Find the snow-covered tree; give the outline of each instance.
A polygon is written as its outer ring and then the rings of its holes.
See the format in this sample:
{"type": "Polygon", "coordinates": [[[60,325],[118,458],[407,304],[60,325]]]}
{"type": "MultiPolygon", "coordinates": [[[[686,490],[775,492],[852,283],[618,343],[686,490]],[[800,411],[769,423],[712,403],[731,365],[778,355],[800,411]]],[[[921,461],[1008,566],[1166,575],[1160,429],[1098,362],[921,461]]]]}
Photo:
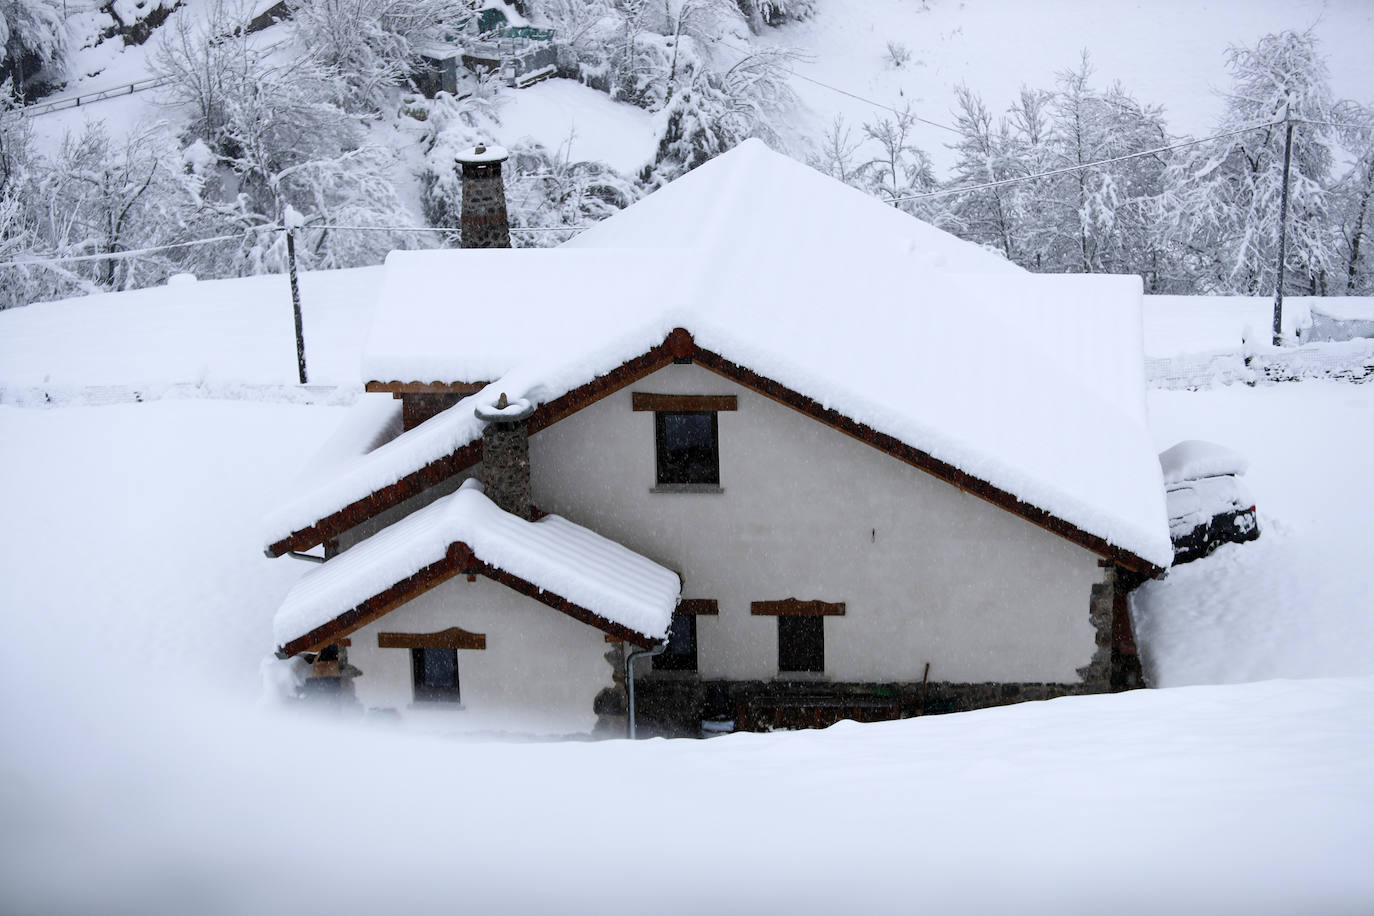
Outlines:
{"type": "MultiPolygon", "coordinates": [[[[956,88],[956,127],[961,137],[951,147],[959,154],[948,183],[954,187],[975,187],[1025,175],[1024,165],[1018,158],[1008,122],[1003,118],[996,123],[980,98],[965,85],[956,88]]],[[[997,250],[1010,260],[1022,264],[1024,260],[1024,227],[1017,198],[1024,189],[1014,184],[948,196],[940,208],[940,225],[963,238],[997,250]]]]}
{"type": "Polygon", "coordinates": [[[342,106],[351,112],[382,109],[387,91],[415,71],[422,42],[440,37],[467,8],[450,0],[302,0],[293,8],[293,23],[296,39],[327,72],[333,73],[342,106]]]}
{"type": "Polygon", "coordinates": [[[863,141],[855,138],[852,130],[846,123],[842,115],[836,115],[817,148],[808,158],[808,164],[833,178],[856,188],[864,187],[863,180],[868,162],[861,160],[860,151],[863,141]]]}
{"type": "Polygon", "coordinates": [[[62,82],[60,70],[68,50],[68,37],[63,0],[0,0],[0,59],[10,83],[11,91],[26,95],[32,87],[62,82]]]}
{"type": "Polygon", "coordinates": [[[1286,125],[1285,116],[1294,119],[1287,236],[1286,287],[1290,292],[1321,293],[1342,269],[1328,227],[1328,193],[1335,126],[1345,118],[1328,87],[1326,66],[1312,32],[1285,32],[1263,36],[1254,47],[1232,47],[1227,56],[1233,81],[1217,132],[1230,134],[1178,157],[1170,169],[1164,210],[1170,218],[1167,240],[1182,251],[1202,291],[1253,295],[1273,293],[1276,279],[1286,125]]]}
{"type": "Polygon", "coordinates": [[[1329,294],[1374,295],[1374,254],[1371,250],[1371,237],[1374,233],[1374,112],[1353,103],[1345,103],[1342,114],[1346,121],[1341,130],[1342,146],[1351,153],[1353,160],[1345,172],[1330,187],[1330,206],[1337,262],[1337,272],[1328,289],[1329,294]]]}
{"type": "Polygon", "coordinates": [[[150,71],[165,82],[160,91],[169,105],[182,111],[189,119],[188,131],[191,136],[201,138],[213,147],[221,142],[231,97],[251,83],[256,69],[262,66],[261,57],[247,39],[248,14],[243,6],[223,0],[215,0],[205,16],[199,19],[183,15],[174,17],[162,30],[162,39],[150,59],[150,71]]]}
{"type": "Polygon", "coordinates": [[[1164,163],[1156,156],[1137,157],[1086,168],[1079,167],[1157,149],[1168,141],[1160,108],[1140,104],[1119,83],[1100,91],[1090,84],[1092,68],[1085,53],[1077,68],[1061,72],[1047,108],[1049,135],[1031,158],[1029,174],[1060,169],[1072,170],[1030,185],[1022,211],[1034,219],[1031,246],[1040,269],[1070,272],[1131,272],[1143,269],[1152,245],[1153,200],[1161,192],[1164,163]]]}
{"type": "MultiPolygon", "coordinates": [[[[865,177],[871,191],[889,201],[932,190],[936,184],[929,156],[915,145],[912,134],[916,121],[914,114],[908,106],[894,114],[863,125],[863,131],[877,152],[866,164],[865,177]]],[[[898,205],[909,212],[916,212],[917,208],[913,202],[908,201],[898,205]]]]}

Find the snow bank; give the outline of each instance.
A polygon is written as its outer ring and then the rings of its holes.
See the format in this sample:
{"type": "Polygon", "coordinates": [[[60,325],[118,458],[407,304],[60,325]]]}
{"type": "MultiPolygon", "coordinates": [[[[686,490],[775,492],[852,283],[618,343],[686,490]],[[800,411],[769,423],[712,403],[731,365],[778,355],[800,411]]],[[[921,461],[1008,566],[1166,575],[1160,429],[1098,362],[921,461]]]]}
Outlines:
{"type": "Polygon", "coordinates": [[[1368,455],[1374,452],[1374,385],[1310,381],[1262,387],[1234,386],[1198,392],[1156,391],[1149,394],[1154,433],[1159,445],[1197,437],[1224,441],[1252,459],[1244,480],[1257,508],[1263,535],[1254,543],[1223,545],[1211,556],[1170,570],[1165,578],[1144,584],[1132,599],[1135,630],[1151,682],[1162,686],[1250,681],[1268,678],[1374,674],[1374,565],[1369,562],[1369,519],[1374,517],[1374,488],[1370,482],[1368,455]]]}
{"type": "Polygon", "coordinates": [[[393,524],[306,574],[291,590],[274,620],[274,637],[280,646],[305,634],[426,567],[443,559],[450,545],[462,541],[478,559],[655,640],[665,636],[681,589],[677,574],[596,533],[551,514],[531,523],[501,510],[484,495],[481,483],[470,478],[455,492],[393,524]]]}
{"type": "MultiPolygon", "coordinates": [[[[1145,355],[1152,358],[1187,356],[1191,354],[1268,350],[1274,341],[1274,298],[1261,295],[1146,295],[1145,300],[1145,355]]],[[[1293,296],[1283,298],[1283,334],[1294,336],[1312,326],[1313,309],[1325,309],[1331,298],[1293,296]]]]}
{"type": "Polygon", "coordinates": [[[1181,481],[1214,476],[1244,474],[1250,464],[1245,457],[1234,451],[1218,444],[1203,440],[1184,440],[1160,453],[1159,458],[1165,484],[1173,484],[1181,481]]]}

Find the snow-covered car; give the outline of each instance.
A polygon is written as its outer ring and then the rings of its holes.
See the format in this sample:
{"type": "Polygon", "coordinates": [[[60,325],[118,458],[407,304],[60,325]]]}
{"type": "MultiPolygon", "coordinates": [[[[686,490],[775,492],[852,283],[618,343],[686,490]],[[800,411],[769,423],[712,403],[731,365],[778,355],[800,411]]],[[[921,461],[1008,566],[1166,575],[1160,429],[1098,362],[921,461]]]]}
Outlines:
{"type": "Polygon", "coordinates": [[[1185,440],[1162,452],[1159,457],[1163,473],[1171,537],[1175,551],[1174,566],[1207,556],[1223,543],[1251,541],[1260,537],[1255,504],[1239,478],[1247,469],[1248,461],[1238,453],[1217,444],[1201,440],[1185,440]]]}

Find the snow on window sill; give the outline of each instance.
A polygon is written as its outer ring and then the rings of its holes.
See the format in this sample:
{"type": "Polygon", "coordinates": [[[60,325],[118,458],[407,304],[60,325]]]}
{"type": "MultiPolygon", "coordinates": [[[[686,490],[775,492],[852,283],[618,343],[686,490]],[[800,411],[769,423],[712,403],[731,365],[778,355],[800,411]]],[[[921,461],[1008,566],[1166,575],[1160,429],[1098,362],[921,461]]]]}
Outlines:
{"type": "Polygon", "coordinates": [[[775,681],[788,682],[786,681],[801,682],[830,682],[829,676],[822,672],[780,672],[772,679],[775,681]]]}
{"type": "Polygon", "coordinates": [[[650,488],[650,493],[688,493],[711,494],[721,494],[725,492],[723,488],[714,484],[660,484],[650,488]]]}

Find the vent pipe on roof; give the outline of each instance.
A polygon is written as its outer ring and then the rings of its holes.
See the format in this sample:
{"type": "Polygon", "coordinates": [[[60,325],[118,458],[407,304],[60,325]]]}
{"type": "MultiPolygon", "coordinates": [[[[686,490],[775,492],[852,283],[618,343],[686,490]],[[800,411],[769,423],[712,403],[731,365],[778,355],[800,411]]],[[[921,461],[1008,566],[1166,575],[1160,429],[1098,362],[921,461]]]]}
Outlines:
{"type": "Polygon", "coordinates": [[[503,147],[479,144],[456,155],[462,174],[461,248],[511,248],[510,238],[501,164],[509,157],[507,152],[503,147]]]}

